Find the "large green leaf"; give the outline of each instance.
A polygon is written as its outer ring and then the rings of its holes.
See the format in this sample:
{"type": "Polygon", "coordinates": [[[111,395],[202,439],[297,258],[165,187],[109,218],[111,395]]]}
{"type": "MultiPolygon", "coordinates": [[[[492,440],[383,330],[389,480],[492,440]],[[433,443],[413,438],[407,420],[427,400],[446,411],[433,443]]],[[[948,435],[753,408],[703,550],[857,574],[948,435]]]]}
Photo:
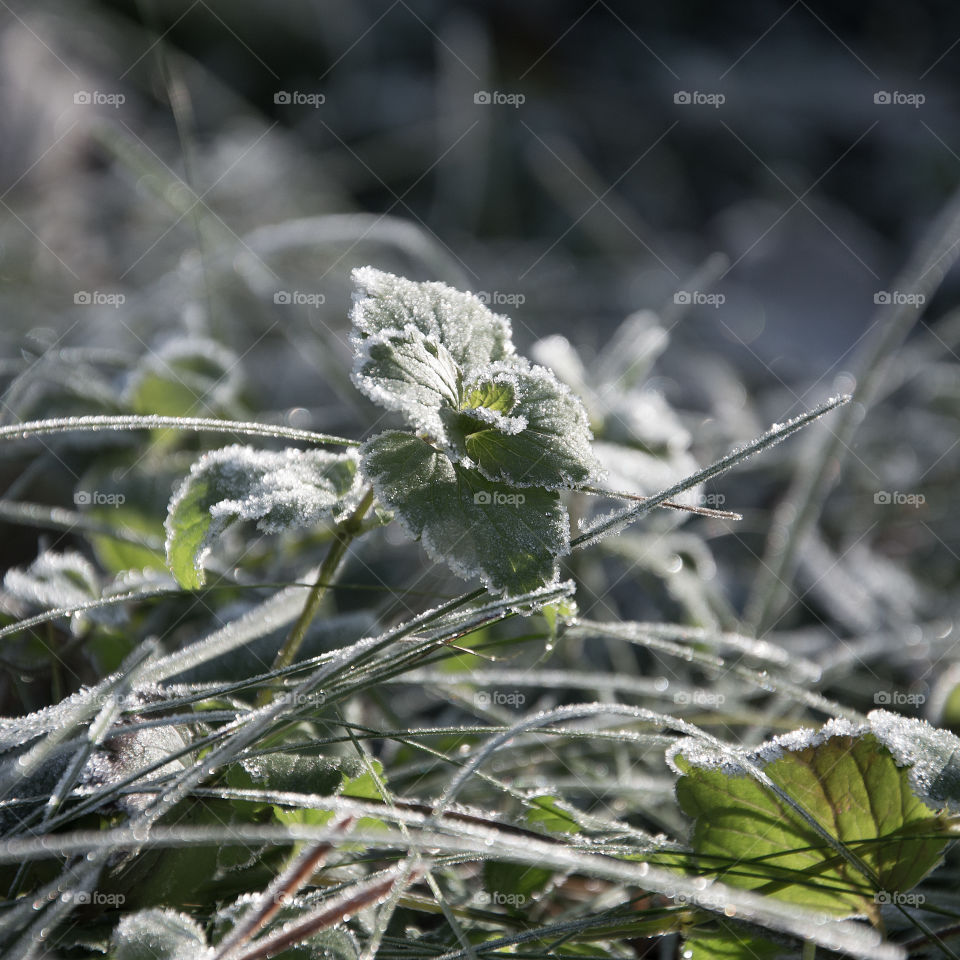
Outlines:
{"type": "Polygon", "coordinates": [[[204,584],[203,561],[214,538],[236,519],[255,520],[263,533],[273,533],[295,527],[306,527],[316,524],[329,514],[339,517],[352,506],[359,492],[356,451],[337,453],[315,450],[258,451],[248,446],[233,445],[206,454],[197,461],[171,500],[166,521],[168,565],[182,587],[195,588],[204,584]]]}
{"type": "Polygon", "coordinates": [[[534,589],[557,576],[557,557],[567,552],[569,543],[569,521],[557,493],[535,488],[519,491],[507,485],[489,481],[477,471],[451,462],[448,457],[425,441],[408,433],[389,431],[369,440],[361,450],[363,471],[373,483],[379,499],[396,511],[398,519],[412,536],[421,539],[431,558],[447,563],[455,573],[466,578],[479,576],[491,589],[513,595],[534,589]]]}
{"type": "Polygon", "coordinates": [[[948,841],[945,823],[935,812],[940,805],[929,788],[946,783],[943,773],[960,754],[946,748],[960,746],[960,740],[925,724],[875,710],[864,726],[835,720],[818,733],[804,729],[777,739],[743,756],[742,762],[698,743],[684,741],[671,757],[680,774],[676,792],[682,809],[694,819],[693,846],[698,869],[732,884],[841,916],[865,914],[876,921],[880,906],[905,894],[936,865],[948,841]],[[747,764],[758,768],[845,850],[846,858],[779,793],[746,771],[747,764]]]}

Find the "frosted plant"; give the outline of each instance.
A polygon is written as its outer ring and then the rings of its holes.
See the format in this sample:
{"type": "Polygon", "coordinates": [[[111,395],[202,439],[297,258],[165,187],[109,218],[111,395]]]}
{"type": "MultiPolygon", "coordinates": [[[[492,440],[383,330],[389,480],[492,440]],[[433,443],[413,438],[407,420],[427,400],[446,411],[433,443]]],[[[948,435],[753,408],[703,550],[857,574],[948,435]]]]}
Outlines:
{"type": "Polygon", "coordinates": [[[252,520],[263,533],[276,533],[290,528],[314,526],[330,513],[338,520],[356,504],[359,488],[356,451],[339,454],[316,450],[302,451],[290,448],[280,452],[260,451],[248,446],[232,445],[204,455],[197,461],[171,500],[166,524],[168,562],[181,584],[198,586],[203,583],[203,561],[214,539],[234,520],[252,520]]]}
{"type": "MultiPolygon", "coordinates": [[[[38,556],[26,569],[10,568],[4,578],[4,590],[10,597],[42,609],[69,608],[86,604],[99,598],[101,594],[100,576],[91,562],[77,551],[62,552],[46,551],[38,556]]],[[[71,618],[71,628],[76,635],[82,633],[87,616],[107,623],[118,621],[117,612],[103,609],[83,614],[78,613],[71,618]]]]}
{"type": "Polygon", "coordinates": [[[477,575],[496,592],[518,593],[557,578],[557,560],[569,550],[569,518],[558,491],[584,485],[597,476],[598,466],[591,448],[592,436],[582,402],[546,368],[533,365],[514,353],[509,320],[492,313],[478,298],[437,283],[417,283],[367,267],[354,273],[360,291],[354,307],[355,384],[374,401],[399,412],[416,432],[386,431],[362,446],[362,466],[381,502],[392,508],[407,531],[422,541],[429,554],[466,578],[477,575]]]}

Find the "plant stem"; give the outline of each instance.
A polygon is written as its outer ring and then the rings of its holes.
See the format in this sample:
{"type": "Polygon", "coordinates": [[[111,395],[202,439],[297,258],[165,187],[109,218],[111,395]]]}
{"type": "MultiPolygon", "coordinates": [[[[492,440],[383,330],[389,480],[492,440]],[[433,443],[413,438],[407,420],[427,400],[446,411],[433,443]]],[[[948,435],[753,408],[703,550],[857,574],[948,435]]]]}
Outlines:
{"type": "MultiPolygon", "coordinates": [[[[352,541],[361,531],[363,519],[374,501],[373,489],[369,489],[351,514],[337,525],[332,543],[310,591],[303,609],[286,640],[275,658],[272,670],[285,669],[293,663],[311,622],[317,611],[352,541]]],[[[257,706],[264,706],[272,700],[273,692],[268,686],[258,695],[257,706]]]]}

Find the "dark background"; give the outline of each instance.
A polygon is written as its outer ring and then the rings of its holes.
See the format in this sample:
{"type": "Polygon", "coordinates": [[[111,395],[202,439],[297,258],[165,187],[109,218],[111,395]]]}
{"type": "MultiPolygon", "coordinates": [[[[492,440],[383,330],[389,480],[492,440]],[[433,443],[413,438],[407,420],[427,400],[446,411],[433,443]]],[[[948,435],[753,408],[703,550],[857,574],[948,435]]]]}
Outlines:
{"type": "MultiPolygon", "coordinates": [[[[595,342],[624,312],[666,301],[709,252],[723,251],[733,265],[718,281],[726,307],[700,324],[699,336],[722,343],[738,361],[798,382],[827,367],[855,341],[871,313],[872,301],[958,180],[960,142],[954,120],[960,65],[960,13],[952,4],[679,3],[656,8],[630,3],[272,2],[15,3],[0,13],[5,25],[9,126],[0,171],[4,190],[13,185],[65,120],[41,85],[91,83],[128,96],[122,109],[100,111],[149,144],[180,174],[191,150],[196,153],[193,185],[200,194],[217,180],[212,203],[257,160],[238,143],[222,145],[231,130],[259,123],[298,157],[295,171],[260,172],[257,197],[232,196],[217,208],[233,227],[302,215],[359,209],[409,218],[440,239],[472,288],[520,293],[527,297],[519,321],[538,333],[564,326],[595,342]],[[472,94],[485,89],[524,95],[522,107],[475,105],[472,94]],[[321,108],[276,105],[277,90],[324,94],[321,108]],[[171,73],[184,84],[179,148],[169,105],[171,73]],[[874,104],[878,90],[924,94],[922,107],[874,104]],[[722,107],[674,104],[679,90],[724,94],[722,107]],[[45,100],[42,117],[12,96],[27,82],[45,100]]],[[[123,256],[96,266],[129,282],[157,275],[177,245],[160,245],[129,274],[123,256]]],[[[18,214],[54,160],[49,154],[5,199],[18,214]]],[[[189,217],[172,232],[182,251],[191,241],[189,217]]],[[[6,228],[14,235],[37,226],[26,217],[6,228]]],[[[101,229],[111,211],[99,210],[101,229]]]]}
{"type": "MultiPolygon", "coordinates": [[[[126,369],[172,339],[197,332],[226,344],[243,360],[247,414],[358,436],[372,421],[346,379],[350,267],[367,263],[507,298],[520,350],[559,330],[588,358],[632,310],[657,309],[672,340],[651,381],[684,416],[700,463],[838,390],[849,390],[878,292],[894,290],[894,276],[960,181],[960,10],[953,4],[761,3],[648,5],[607,2],[248,2],[225,0],[59,3],[34,0],[0,6],[0,333],[8,380],[0,415],[5,422],[69,413],[102,412],[80,389],[100,385],[60,351],[67,346],[119,351],[103,390],[122,390],[126,369]],[[679,311],[674,296],[690,289],[720,293],[723,304],[679,311]],[[77,290],[123,294],[121,309],[77,307],[77,290]],[[320,308],[293,309],[273,303],[277,290],[323,295],[320,308]],[[125,97],[121,106],[75,104],[78,90],[125,97]],[[675,103],[679,91],[724,95],[722,106],[675,103]],[[474,103],[478,90],[524,97],[522,105],[474,103]],[[875,103],[878,91],[924,96],[922,105],[875,103]],[[321,106],[275,103],[279,92],[324,96],[321,106]],[[10,386],[28,368],[33,379],[51,361],[46,385],[10,386]],[[284,244],[292,221],[309,220],[306,241],[284,244]]],[[[956,355],[949,346],[931,379],[915,378],[919,408],[872,421],[886,447],[856,447],[865,489],[847,494],[867,504],[862,522],[841,506],[832,538],[838,551],[872,524],[872,489],[911,489],[936,464],[946,509],[955,475],[955,421],[930,409],[924,389],[957,393],[956,355]]],[[[937,523],[911,515],[886,535],[883,551],[900,559],[926,546],[948,563],[937,576],[955,581],[952,510],[937,523]]],[[[6,495],[62,503],[75,485],[60,463],[24,476],[26,456],[3,463],[6,495]]],[[[778,478],[738,487],[737,507],[774,505],[795,466],[791,452],[778,478]]],[[[943,343],[930,329],[959,293],[951,274],[912,335],[943,343]]],[[[740,559],[755,567],[767,531],[765,515],[744,526],[740,559]]],[[[8,563],[32,559],[38,536],[19,527],[7,533],[8,563]]]]}

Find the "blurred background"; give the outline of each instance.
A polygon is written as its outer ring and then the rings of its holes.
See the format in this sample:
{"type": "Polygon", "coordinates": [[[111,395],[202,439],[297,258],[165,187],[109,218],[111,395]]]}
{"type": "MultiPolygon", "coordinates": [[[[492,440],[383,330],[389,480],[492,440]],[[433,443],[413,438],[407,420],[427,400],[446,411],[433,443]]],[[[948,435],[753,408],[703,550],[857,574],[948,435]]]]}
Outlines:
{"type": "MultiPolygon", "coordinates": [[[[151,0],[107,2],[0,2],[0,287],[3,423],[67,414],[121,411],[243,415],[360,436],[375,420],[348,381],[349,270],[365,263],[474,290],[513,319],[519,349],[562,363],[566,336],[589,368],[630,315],[654,331],[643,390],[649,400],[641,449],[676,460],[660,478],[679,475],[833,393],[857,388],[858,357],[882,307],[916,295],[893,279],[960,183],[960,9],[949,3],[676,3],[657,8],[614,0],[529,2],[151,0]],[[171,367],[203,402],[183,409],[171,400],[171,367]],[[140,389],[152,374],[167,380],[158,392],[140,389]]],[[[958,324],[950,321],[959,281],[949,272],[935,298],[920,305],[906,345],[892,360],[882,404],[862,424],[817,534],[805,545],[779,627],[811,631],[805,652],[827,649],[842,635],[860,657],[907,656],[922,687],[948,660],[960,542],[952,501],[958,460],[958,324]]],[[[693,573],[713,580],[722,599],[711,612],[678,587],[668,598],[594,578],[597,593],[622,614],[735,624],[760,565],[771,517],[807,447],[795,440],[727,479],[725,505],[746,515],[737,528],[700,526],[712,552],[693,573]]],[[[84,465],[81,439],[43,454],[8,452],[0,467],[5,498],[68,504],[84,465]]],[[[30,562],[43,535],[22,522],[3,527],[3,565],[30,562]]],[[[675,572],[672,552],[646,564],[659,577],[675,572]]],[[[585,592],[587,613],[605,615],[585,592]]]]}

